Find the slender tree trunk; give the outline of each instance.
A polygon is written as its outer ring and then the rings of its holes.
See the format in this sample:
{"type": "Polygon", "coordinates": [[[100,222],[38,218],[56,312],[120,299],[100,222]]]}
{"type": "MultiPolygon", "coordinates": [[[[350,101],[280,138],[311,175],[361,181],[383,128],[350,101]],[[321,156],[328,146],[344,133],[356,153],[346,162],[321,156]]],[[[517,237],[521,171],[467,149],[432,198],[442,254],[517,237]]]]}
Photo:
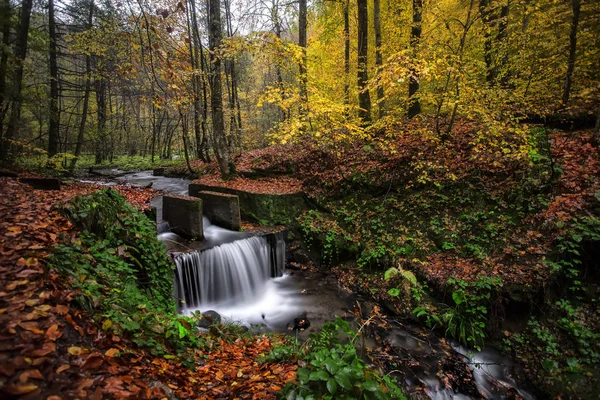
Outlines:
{"type": "MultiPolygon", "coordinates": [[[[233,57],[229,57],[226,63],[226,76],[229,75],[228,94],[230,117],[230,122],[231,152],[234,154],[236,145],[241,153],[241,140],[239,127],[236,112],[236,96],[237,88],[235,72],[235,61],[233,57]]],[[[233,31],[231,18],[230,1],[228,0],[224,0],[226,21],[227,37],[233,37],[233,31]]]]}
{"type": "Polygon", "coordinates": [[[381,52],[382,41],[380,19],[380,0],[374,0],[373,17],[374,30],[375,34],[376,58],[376,65],[377,87],[377,98],[379,113],[379,118],[381,118],[385,115],[386,109],[384,95],[384,89],[380,82],[380,78],[379,75],[381,74],[383,63],[382,50],[381,52]]]}
{"type": "Polygon", "coordinates": [[[180,114],[180,118],[182,125],[182,137],[184,148],[184,155],[186,163],[186,165],[190,174],[194,174],[194,172],[191,166],[189,158],[188,144],[187,140],[188,132],[188,124],[187,119],[184,114],[182,110],[180,108],[179,112],[180,114]]]}
{"type": "Polygon", "coordinates": [[[493,59],[493,37],[492,33],[495,20],[493,13],[490,7],[490,0],[479,0],[479,11],[484,27],[484,59],[486,66],[486,81],[489,86],[493,84],[495,73],[493,59]]]}
{"type": "MultiPolygon", "coordinates": [[[[89,103],[89,100],[91,88],[91,56],[86,53],[86,67],[85,80],[84,95],[82,109],[82,113],[78,131],[77,142],[75,150],[75,157],[72,159],[70,168],[74,169],[80,155],[84,139],[84,135],[86,126],[89,103]]],[[[90,4],[90,10],[88,16],[88,29],[91,28],[94,3],[93,0],[90,4]]]]}
{"type": "Polygon", "coordinates": [[[502,87],[506,87],[508,85],[509,71],[507,70],[508,62],[508,28],[510,5],[510,0],[507,0],[506,4],[501,7],[500,18],[498,28],[498,34],[496,38],[496,44],[500,49],[502,54],[498,55],[497,66],[495,69],[495,79],[499,78],[499,82],[502,87]]]}
{"type": "Polygon", "coordinates": [[[367,0],[357,0],[358,8],[358,61],[357,65],[358,69],[358,82],[359,117],[365,125],[370,123],[371,119],[371,103],[369,91],[367,87],[368,79],[368,15],[367,0]]]}
{"type": "MultiPolygon", "coordinates": [[[[5,160],[9,154],[9,149],[11,146],[10,141],[19,137],[18,133],[20,122],[22,98],[21,93],[23,81],[24,67],[24,62],[27,52],[27,46],[32,4],[32,0],[23,0],[21,7],[21,16],[19,29],[17,33],[15,53],[17,60],[14,76],[11,97],[11,112],[4,140],[0,144],[0,159],[5,160]]],[[[14,155],[10,154],[11,160],[14,155]]]]}
{"type": "Polygon", "coordinates": [[[468,11],[466,20],[463,26],[463,32],[461,37],[458,51],[459,61],[458,70],[459,68],[459,75],[457,76],[456,85],[455,100],[449,124],[447,130],[443,139],[447,139],[451,133],[456,119],[458,108],[460,96],[460,88],[461,76],[463,68],[463,54],[466,42],[467,35],[470,28],[472,24],[472,11],[474,3],[474,0],[471,0],[468,11]]]}
{"type": "Polygon", "coordinates": [[[344,94],[345,104],[348,106],[350,103],[350,95],[349,91],[350,87],[350,35],[349,12],[349,8],[350,0],[345,0],[343,11],[344,17],[344,69],[345,77],[344,94]]]}
{"type": "Polygon", "coordinates": [[[209,27],[210,49],[211,79],[211,101],[214,149],[223,179],[228,179],[235,174],[235,168],[228,148],[224,124],[222,97],[221,62],[220,56],[217,53],[221,45],[222,37],[220,7],[220,0],[209,0],[209,27]]]}
{"type": "MultiPolygon", "coordinates": [[[[414,65],[418,56],[422,30],[422,16],[423,0],[412,0],[412,21],[410,42],[413,61],[414,65]]],[[[418,70],[414,66],[410,70],[409,83],[408,118],[412,118],[421,113],[421,106],[419,96],[419,87],[420,87],[418,70]]]]}
{"type": "Polygon", "coordinates": [[[201,84],[199,72],[200,65],[198,51],[199,44],[197,39],[199,35],[197,31],[196,14],[195,5],[195,1],[193,0],[188,2],[189,4],[186,10],[188,14],[187,17],[187,23],[188,35],[190,38],[189,48],[190,56],[190,62],[193,71],[192,82],[193,101],[194,118],[193,122],[194,126],[194,133],[196,144],[196,157],[206,162],[202,146],[203,137],[201,121],[201,117],[202,113],[201,109],[200,88],[201,84]]]}
{"type": "Polygon", "coordinates": [[[48,148],[48,156],[51,157],[55,155],[58,151],[59,135],[59,121],[60,119],[58,103],[58,98],[59,94],[58,89],[57,43],[56,25],[54,11],[54,0],[49,0],[48,4],[49,8],[48,14],[49,20],[49,53],[50,75],[50,90],[49,113],[48,148]]]}
{"type": "Polygon", "coordinates": [[[572,0],[572,8],[573,12],[569,38],[569,56],[564,88],[562,98],[562,105],[566,106],[569,101],[572,83],[572,77],[576,58],[577,38],[577,34],[580,16],[580,12],[581,4],[580,0],[572,0]]]}
{"type": "Polygon", "coordinates": [[[599,147],[598,151],[600,152],[600,107],[599,107],[597,112],[597,116],[595,126],[593,138],[593,143],[598,147],[599,147]]]}
{"type": "MultiPolygon", "coordinates": [[[[275,65],[277,81],[280,95],[282,100],[286,100],[286,95],[283,80],[280,63],[276,61],[275,65]]],[[[275,34],[278,39],[281,40],[281,27],[278,13],[278,9],[275,5],[273,8],[272,15],[274,26],[275,34]]],[[[281,106],[281,120],[285,121],[287,117],[286,110],[281,106]]]]}
{"type": "Polygon", "coordinates": [[[300,95],[301,99],[300,112],[302,115],[306,114],[308,105],[307,84],[307,73],[306,66],[307,60],[306,56],[307,38],[307,0],[299,0],[299,45],[302,49],[302,58],[299,65],[300,79],[300,95]]]}
{"type": "Polygon", "coordinates": [[[102,77],[97,77],[95,81],[95,86],[97,110],[97,130],[96,153],[95,160],[97,165],[101,163],[106,159],[106,122],[107,118],[106,107],[106,80],[102,77]]]}
{"type": "Polygon", "coordinates": [[[197,43],[198,52],[200,63],[200,70],[202,71],[202,75],[198,81],[202,88],[202,117],[201,126],[202,132],[201,151],[204,156],[200,158],[206,162],[210,162],[208,139],[208,130],[207,126],[208,114],[208,104],[207,85],[205,75],[208,70],[205,61],[202,42],[199,32],[197,17],[195,10],[195,2],[191,1],[193,10],[192,19],[194,30],[195,39],[197,43]]]}
{"type": "Polygon", "coordinates": [[[0,148],[1,150],[4,134],[4,123],[6,111],[5,104],[6,77],[8,65],[8,60],[10,41],[11,11],[10,0],[2,0],[0,7],[0,21],[2,25],[2,47],[0,47],[0,148]]]}

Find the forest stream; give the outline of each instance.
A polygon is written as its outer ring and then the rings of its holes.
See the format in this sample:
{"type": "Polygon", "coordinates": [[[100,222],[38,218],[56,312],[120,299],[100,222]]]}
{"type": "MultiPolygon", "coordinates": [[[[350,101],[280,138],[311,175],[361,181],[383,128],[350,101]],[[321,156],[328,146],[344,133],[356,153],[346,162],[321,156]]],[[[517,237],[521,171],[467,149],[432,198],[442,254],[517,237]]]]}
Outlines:
{"type": "MultiPolygon", "coordinates": [[[[417,398],[448,399],[460,399],[477,398],[500,399],[515,398],[534,399],[533,391],[520,377],[514,362],[507,356],[493,349],[485,348],[480,351],[470,350],[450,341],[439,338],[429,330],[412,322],[400,321],[385,317],[385,323],[364,330],[367,337],[362,343],[363,353],[368,362],[381,361],[387,370],[403,383],[408,393],[417,398]]],[[[300,316],[310,321],[310,327],[296,334],[302,341],[312,332],[318,331],[324,324],[339,316],[358,327],[354,310],[364,314],[372,311],[377,305],[366,299],[342,289],[333,275],[312,269],[304,268],[291,270],[287,268],[281,277],[267,278],[259,290],[244,301],[219,301],[181,309],[188,314],[199,309],[203,312],[215,309],[225,320],[239,323],[257,331],[288,332],[294,320],[300,316]]],[[[233,232],[213,225],[205,218],[204,225],[206,240],[202,242],[189,242],[169,231],[159,233],[159,237],[171,252],[184,252],[190,249],[203,249],[229,245],[236,241],[247,239],[250,234],[242,232],[233,232]]],[[[174,194],[187,194],[188,181],[184,179],[153,176],[151,172],[139,172],[115,178],[120,183],[126,183],[136,186],[145,186],[152,183],[152,188],[174,194]]],[[[151,201],[157,209],[159,232],[162,201],[159,196],[151,201]]]]}

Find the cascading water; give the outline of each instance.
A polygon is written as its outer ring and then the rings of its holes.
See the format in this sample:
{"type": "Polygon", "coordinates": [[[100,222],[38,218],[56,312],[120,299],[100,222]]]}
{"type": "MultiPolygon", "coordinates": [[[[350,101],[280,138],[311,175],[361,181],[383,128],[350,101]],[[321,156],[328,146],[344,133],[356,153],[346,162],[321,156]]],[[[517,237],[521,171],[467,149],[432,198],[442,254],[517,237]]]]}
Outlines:
{"type": "Polygon", "coordinates": [[[265,287],[269,279],[283,275],[285,256],[285,243],[282,232],[261,237],[251,237],[224,244],[202,251],[195,251],[183,254],[175,259],[176,267],[176,294],[183,302],[183,306],[187,309],[200,307],[210,304],[231,305],[255,301],[265,293],[265,287]]]}

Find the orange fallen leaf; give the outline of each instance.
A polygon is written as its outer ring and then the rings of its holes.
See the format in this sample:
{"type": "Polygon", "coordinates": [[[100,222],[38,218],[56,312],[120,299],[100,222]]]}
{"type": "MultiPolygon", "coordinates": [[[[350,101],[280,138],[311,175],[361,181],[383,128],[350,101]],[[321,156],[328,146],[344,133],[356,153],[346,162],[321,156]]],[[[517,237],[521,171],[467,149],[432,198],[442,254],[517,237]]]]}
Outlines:
{"type": "Polygon", "coordinates": [[[35,385],[8,385],[3,388],[4,391],[10,394],[15,395],[20,395],[24,394],[29,393],[39,388],[35,385]]]}
{"type": "Polygon", "coordinates": [[[27,370],[21,373],[19,377],[19,381],[22,383],[26,383],[29,379],[44,379],[41,373],[38,369],[30,369],[32,370],[27,370]]]}
{"type": "Polygon", "coordinates": [[[119,355],[119,350],[114,348],[110,348],[112,349],[107,350],[105,354],[108,357],[115,357],[119,355]]]}
{"type": "Polygon", "coordinates": [[[67,370],[70,368],[70,364],[64,364],[60,366],[59,366],[56,371],[57,374],[67,370]]]}
{"type": "Polygon", "coordinates": [[[62,336],[62,332],[58,330],[58,325],[54,323],[46,332],[46,336],[48,340],[55,341],[62,336]]]}
{"type": "Polygon", "coordinates": [[[38,328],[38,324],[35,322],[19,322],[17,325],[26,330],[34,333],[35,334],[42,334],[45,332],[44,331],[38,328]]]}
{"type": "Polygon", "coordinates": [[[88,370],[98,368],[104,361],[102,357],[98,354],[92,354],[94,355],[89,356],[83,364],[82,369],[88,370]]]}

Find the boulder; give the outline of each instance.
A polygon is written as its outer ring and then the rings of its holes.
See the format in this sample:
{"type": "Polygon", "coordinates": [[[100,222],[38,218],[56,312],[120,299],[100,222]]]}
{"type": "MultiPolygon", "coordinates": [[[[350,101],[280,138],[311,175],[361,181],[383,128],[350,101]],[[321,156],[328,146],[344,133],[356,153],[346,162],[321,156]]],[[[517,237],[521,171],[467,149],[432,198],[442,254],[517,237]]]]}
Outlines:
{"type": "Polygon", "coordinates": [[[203,313],[202,314],[202,318],[197,321],[196,324],[197,327],[207,329],[214,325],[217,325],[221,323],[221,316],[215,311],[213,310],[209,310],[203,313]]]}

